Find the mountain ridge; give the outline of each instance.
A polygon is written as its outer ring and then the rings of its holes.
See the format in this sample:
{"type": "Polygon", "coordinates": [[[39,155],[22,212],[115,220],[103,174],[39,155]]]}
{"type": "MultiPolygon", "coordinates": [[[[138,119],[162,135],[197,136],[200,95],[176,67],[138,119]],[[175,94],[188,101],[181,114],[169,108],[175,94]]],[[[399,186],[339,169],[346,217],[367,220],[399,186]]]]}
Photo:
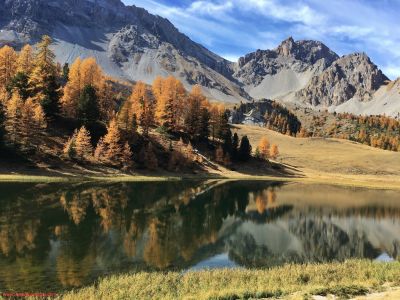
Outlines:
{"type": "Polygon", "coordinates": [[[366,55],[354,60],[357,54],[351,54],[341,57],[321,42],[310,40],[295,40],[290,36],[273,50],[257,50],[240,57],[237,62],[231,62],[214,53],[179,31],[168,19],[153,15],[143,8],[126,5],[119,0],[0,0],[0,45],[9,44],[16,46],[26,43],[34,43],[44,34],[48,34],[55,40],[54,49],[59,63],[71,63],[78,57],[93,56],[110,76],[135,81],[140,80],[150,84],[157,76],[174,76],[181,80],[188,89],[197,84],[201,85],[208,98],[225,102],[236,102],[268,98],[284,102],[295,102],[301,105],[340,111],[347,110],[353,113],[364,112],[376,114],[387,113],[394,116],[400,112],[400,94],[392,91],[388,97],[384,95],[382,87],[388,79],[366,55]]]}

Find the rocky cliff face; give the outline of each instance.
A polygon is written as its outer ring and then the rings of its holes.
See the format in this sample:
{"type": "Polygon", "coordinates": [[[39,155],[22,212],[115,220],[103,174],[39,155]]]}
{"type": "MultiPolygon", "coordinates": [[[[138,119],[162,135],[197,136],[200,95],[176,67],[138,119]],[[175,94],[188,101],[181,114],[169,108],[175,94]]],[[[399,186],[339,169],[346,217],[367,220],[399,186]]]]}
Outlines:
{"type": "Polygon", "coordinates": [[[150,83],[158,75],[166,76],[173,75],[181,79],[189,89],[194,84],[202,85],[209,97],[229,101],[247,100],[249,97],[232,77],[232,63],[222,58],[196,43],[180,32],[166,19],[149,14],[146,10],[133,6],[126,6],[119,0],[0,0],[1,27],[0,38],[0,44],[20,45],[24,43],[34,43],[44,34],[48,34],[55,39],[55,51],[60,62],[71,62],[77,57],[94,56],[106,71],[111,75],[133,80],[142,80],[150,83]]]}
{"type": "Polygon", "coordinates": [[[374,92],[378,90],[388,79],[371,61],[367,55],[363,53],[357,53],[342,57],[336,61],[320,75],[313,77],[305,88],[296,93],[296,96],[302,100],[314,106],[321,105],[325,107],[329,107],[333,105],[337,106],[353,98],[362,101],[368,101],[372,99],[374,92]]]}
{"type": "Polygon", "coordinates": [[[255,98],[272,98],[281,96],[304,87],[310,78],[314,75],[319,74],[332,64],[338,58],[337,54],[332,51],[322,43],[315,41],[294,41],[291,37],[284,41],[274,50],[258,50],[239,59],[234,76],[245,85],[249,94],[255,98]]]}

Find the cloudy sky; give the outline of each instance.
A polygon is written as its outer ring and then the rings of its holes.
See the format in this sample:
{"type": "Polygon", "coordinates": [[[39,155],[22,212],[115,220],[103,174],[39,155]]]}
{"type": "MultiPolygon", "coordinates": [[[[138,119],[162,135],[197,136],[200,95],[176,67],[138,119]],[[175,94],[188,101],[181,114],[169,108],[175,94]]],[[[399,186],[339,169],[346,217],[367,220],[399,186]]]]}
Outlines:
{"type": "Polygon", "coordinates": [[[395,79],[400,76],[400,0],[230,0],[226,1],[218,0],[201,0],[197,1],[179,0],[123,0],[123,2],[145,8],[150,12],[168,18],[179,30],[187,35],[193,40],[202,44],[209,49],[230,60],[236,61],[238,57],[258,49],[269,49],[274,48],[283,40],[291,35],[295,40],[302,39],[311,39],[320,40],[340,55],[356,52],[366,52],[388,77],[395,79]]]}

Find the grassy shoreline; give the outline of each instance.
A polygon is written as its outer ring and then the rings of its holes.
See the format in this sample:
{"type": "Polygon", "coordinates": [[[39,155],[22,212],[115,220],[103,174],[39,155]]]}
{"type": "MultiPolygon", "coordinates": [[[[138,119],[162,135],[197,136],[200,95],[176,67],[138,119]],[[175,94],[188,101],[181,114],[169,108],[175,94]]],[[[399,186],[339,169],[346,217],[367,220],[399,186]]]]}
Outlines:
{"type": "Polygon", "coordinates": [[[359,187],[375,189],[381,189],[400,190],[400,181],[387,179],[377,176],[373,176],[366,178],[354,176],[349,176],[338,174],[327,174],[314,176],[310,175],[303,177],[290,177],[268,176],[240,175],[211,175],[204,174],[194,175],[172,176],[155,176],[133,175],[99,176],[84,175],[70,176],[51,176],[35,175],[13,174],[0,174],[0,182],[21,182],[44,183],[67,182],[92,181],[105,182],[138,182],[161,181],[199,180],[232,180],[267,181],[294,182],[306,184],[323,184],[353,187],[359,187]]]}
{"type": "Polygon", "coordinates": [[[118,275],[101,279],[94,285],[60,295],[59,299],[71,300],[90,299],[210,299],[273,298],[296,299],[311,299],[312,294],[324,296],[331,294],[344,298],[364,295],[374,292],[381,292],[388,288],[400,286],[400,262],[389,263],[373,262],[365,260],[350,260],[342,263],[306,264],[292,264],[263,270],[229,269],[210,270],[180,273],[176,272],[159,272],[118,275]]]}

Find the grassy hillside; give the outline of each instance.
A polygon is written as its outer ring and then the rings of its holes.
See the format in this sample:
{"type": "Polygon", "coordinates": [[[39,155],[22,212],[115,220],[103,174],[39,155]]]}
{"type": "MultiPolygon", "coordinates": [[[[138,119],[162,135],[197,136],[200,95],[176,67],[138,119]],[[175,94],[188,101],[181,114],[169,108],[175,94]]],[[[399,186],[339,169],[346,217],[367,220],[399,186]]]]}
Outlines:
{"type": "Polygon", "coordinates": [[[326,138],[296,138],[285,135],[260,127],[244,125],[235,125],[233,131],[236,130],[239,135],[248,135],[252,145],[257,145],[260,140],[263,136],[267,137],[271,143],[278,144],[280,155],[278,160],[293,170],[300,176],[323,179],[325,178],[334,180],[337,179],[366,180],[371,182],[371,184],[382,185],[390,183],[400,185],[400,153],[375,148],[361,144],[346,140],[326,138]]]}

